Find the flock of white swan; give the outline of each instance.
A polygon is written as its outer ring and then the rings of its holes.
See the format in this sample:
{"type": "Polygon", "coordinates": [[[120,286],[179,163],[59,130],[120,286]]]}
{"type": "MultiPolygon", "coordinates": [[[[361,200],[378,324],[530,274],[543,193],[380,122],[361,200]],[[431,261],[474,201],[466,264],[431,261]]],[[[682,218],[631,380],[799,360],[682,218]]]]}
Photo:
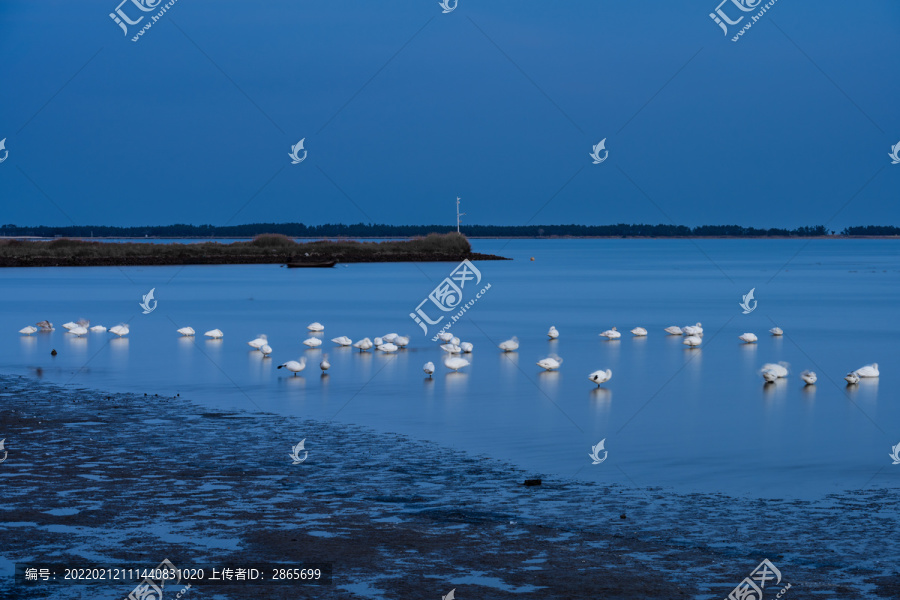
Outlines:
{"type": "MultiPolygon", "coordinates": [[[[409,337],[392,333],[372,339],[366,337],[354,343],[348,336],[341,336],[331,339],[333,343],[341,347],[352,346],[363,353],[372,349],[385,353],[396,352],[410,343],[409,337]]],[[[450,333],[442,332],[437,336],[442,343],[440,347],[446,354],[442,364],[455,373],[471,363],[461,355],[473,353],[474,345],[469,342],[464,342],[450,333]]],[[[76,322],[68,322],[63,325],[68,334],[79,337],[86,335],[89,331],[97,333],[109,332],[121,337],[129,333],[128,324],[121,324],[108,329],[101,325],[91,326],[89,321],[83,319],[76,322]]],[[[702,323],[682,327],[672,326],[663,329],[668,335],[683,336],[683,344],[692,349],[701,346],[703,334],[702,323]]],[[[759,372],[767,384],[788,376],[788,363],[765,363],[759,372]]],[[[861,378],[877,378],[880,374],[876,362],[850,372],[844,378],[850,386],[857,384],[861,378]]],[[[264,334],[246,343],[265,357],[269,358],[273,350],[264,334]]],[[[558,370],[564,360],[553,353],[535,363],[547,371],[558,370]]],[[[29,336],[35,333],[53,331],[53,324],[46,320],[19,330],[20,334],[29,336]]],[[[306,368],[306,356],[295,360],[291,360],[279,365],[278,369],[285,368],[296,376],[306,368]]],[[[612,370],[602,369],[589,373],[588,378],[599,386],[612,379],[612,370]]],[[[520,346],[516,336],[497,345],[504,352],[516,352],[520,346]]],[[[816,373],[806,370],[799,375],[806,385],[814,385],[818,379],[816,373]]],[[[622,334],[615,327],[598,334],[610,340],[620,339],[622,334]]],[[[222,339],[225,335],[219,328],[204,332],[205,337],[215,340],[222,339]]],[[[324,344],[320,338],[310,337],[302,342],[309,348],[316,348],[324,344]]],[[[749,332],[738,336],[741,341],[748,344],[756,343],[759,337],[749,332]]],[[[307,329],[314,334],[322,333],[325,328],[320,322],[308,324],[307,329]]],[[[642,327],[635,327],[629,332],[636,337],[648,336],[648,330],[642,327]]],[[[196,336],[195,330],[190,327],[181,327],[176,332],[183,336],[196,336]]],[[[428,361],[423,367],[424,373],[431,377],[435,370],[434,362],[428,361]]],[[[553,341],[561,335],[555,326],[551,326],[546,335],[553,341]]],[[[326,353],[318,366],[325,372],[331,367],[326,353]]],[[[768,331],[774,336],[783,336],[783,330],[776,326],[768,331]]]]}

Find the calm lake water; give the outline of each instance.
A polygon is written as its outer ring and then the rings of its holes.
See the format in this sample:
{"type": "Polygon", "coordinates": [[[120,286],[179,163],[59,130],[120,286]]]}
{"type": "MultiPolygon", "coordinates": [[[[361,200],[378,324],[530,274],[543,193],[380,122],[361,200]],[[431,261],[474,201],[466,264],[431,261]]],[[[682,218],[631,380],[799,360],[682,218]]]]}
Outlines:
{"type": "MultiPolygon", "coordinates": [[[[812,498],[847,489],[900,486],[900,465],[891,465],[891,446],[900,443],[900,405],[896,375],[900,326],[895,310],[900,264],[899,242],[886,240],[474,240],[475,251],[500,254],[516,260],[477,262],[483,280],[464,289],[465,301],[488,283],[491,287],[452,328],[452,332],[475,346],[470,365],[456,375],[440,364],[444,352],[408,316],[457,265],[449,263],[355,264],[329,269],[287,269],[274,265],[165,267],[0,269],[0,363],[2,370],[73,386],[186,397],[211,407],[232,407],[363,425],[374,429],[370,453],[380,453],[379,432],[394,432],[509,461],[540,476],[559,476],[639,487],[662,486],[681,492],[716,491],[734,495],[812,498]],[[410,347],[393,355],[333,347],[331,337],[371,338],[392,332],[411,336],[410,347]],[[107,327],[128,321],[132,332],[126,339],[93,332],[81,339],[65,333],[62,323],[84,317],[107,327]],[[662,329],[699,322],[705,329],[702,347],[691,350],[662,329]],[[883,376],[847,388],[843,375],[870,362],[878,362],[883,376]],[[790,362],[790,377],[766,386],[758,372],[763,362],[790,362]],[[307,324],[317,320],[325,325],[322,349],[306,350],[307,324]],[[24,337],[16,331],[45,318],[56,324],[55,332],[24,337]],[[265,360],[245,342],[266,333],[275,354],[265,360]],[[276,365],[305,355],[310,363],[299,378],[276,365]],[[564,359],[559,372],[542,372],[535,362],[553,352],[564,359]],[[613,379],[599,390],[587,377],[601,367],[613,369],[613,379]],[[517,353],[503,354],[495,345],[514,334],[522,343],[517,353]],[[153,287],[158,307],[146,316],[137,303],[153,287]],[[609,458],[594,466],[588,453],[603,438],[609,458]],[[744,316],[738,303],[754,287],[757,309],[744,316]],[[818,385],[804,388],[798,374],[807,368],[818,372],[818,385]],[[616,325],[622,339],[608,342],[597,333],[616,325]],[[758,334],[759,343],[745,346],[736,337],[745,331],[758,334]],[[176,328],[190,325],[199,332],[196,338],[179,338],[176,328]],[[326,351],[333,367],[325,377],[316,366],[326,351]],[[225,331],[223,340],[207,340],[201,333],[214,327],[225,331]],[[438,370],[430,381],[421,370],[426,360],[435,362],[438,370]],[[650,330],[647,338],[635,338],[627,331],[638,325],[650,330]],[[562,332],[558,340],[550,342],[544,333],[553,324],[562,332]],[[777,323],[786,333],[780,339],[766,333],[777,323]]],[[[316,439],[306,439],[307,450],[316,452],[316,439]]],[[[240,432],[227,444],[240,446],[240,432]]],[[[285,440],[285,453],[297,440],[285,440]]]]}

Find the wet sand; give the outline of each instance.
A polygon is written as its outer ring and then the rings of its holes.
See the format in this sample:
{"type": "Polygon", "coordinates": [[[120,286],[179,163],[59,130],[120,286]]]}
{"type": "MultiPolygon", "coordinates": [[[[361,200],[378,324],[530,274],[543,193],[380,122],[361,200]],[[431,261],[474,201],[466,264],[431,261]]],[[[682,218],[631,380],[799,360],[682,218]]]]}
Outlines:
{"type": "MultiPolygon", "coordinates": [[[[723,598],[766,557],[782,572],[781,586],[765,588],[767,600],[789,582],[792,586],[781,598],[900,598],[900,511],[890,491],[867,488],[814,501],[763,500],[600,485],[544,478],[541,486],[523,486],[525,478],[541,477],[495,460],[453,451],[429,443],[340,424],[249,412],[211,412],[187,399],[64,388],[21,377],[0,376],[0,438],[6,438],[7,459],[0,467],[0,569],[16,562],[99,563],[113,566],[154,567],[166,557],[181,568],[206,564],[293,563],[333,563],[333,586],[195,584],[183,598],[440,598],[452,589],[459,600],[529,598],[723,598]],[[288,456],[291,447],[305,437],[308,459],[296,466],[288,456]]],[[[134,583],[16,587],[8,573],[0,578],[0,598],[125,598],[134,583]]],[[[751,472],[746,477],[765,478],[765,472],[751,472]]]]}

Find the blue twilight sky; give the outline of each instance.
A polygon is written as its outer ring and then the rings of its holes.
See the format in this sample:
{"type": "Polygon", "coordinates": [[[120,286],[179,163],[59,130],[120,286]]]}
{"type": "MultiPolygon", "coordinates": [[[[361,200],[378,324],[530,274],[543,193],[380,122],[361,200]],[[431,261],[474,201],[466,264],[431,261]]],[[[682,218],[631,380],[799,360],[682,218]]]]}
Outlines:
{"type": "Polygon", "coordinates": [[[740,12],[735,3],[756,4],[759,0],[726,0],[721,9],[731,20],[746,16],[725,35],[709,16],[720,0],[568,0],[564,3],[529,0],[460,0],[455,11],[443,15],[437,0],[268,0],[264,2],[179,0],[135,43],[130,39],[159,9],[144,13],[133,4],[159,0],[128,0],[120,6],[129,19],[147,16],[126,35],[109,16],[121,0],[1,0],[0,11],[0,133],[10,154],[0,166],[0,223],[66,225],[220,224],[268,221],[422,223],[453,223],[456,195],[463,196],[464,223],[490,224],[635,222],[766,226],[900,224],[900,165],[892,165],[888,153],[900,140],[900,3],[895,0],[802,2],[779,0],[735,43],[730,37],[758,11],[740,12]],[[604,137],[609,159],[595,166],[587,154],[604,137]],[[293,166],[287,153],[303,137],[308,159],[293,166]]]}

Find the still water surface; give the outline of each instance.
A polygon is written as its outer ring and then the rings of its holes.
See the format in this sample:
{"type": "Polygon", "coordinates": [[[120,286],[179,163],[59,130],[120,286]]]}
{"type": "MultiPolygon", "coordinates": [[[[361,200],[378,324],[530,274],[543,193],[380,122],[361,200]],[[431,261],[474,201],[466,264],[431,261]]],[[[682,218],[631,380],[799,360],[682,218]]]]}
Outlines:
{"type": "MultiPolygon", "coordinates": [[[[539,476],[560,476],[639,487],[662,486],[683,492],[716,491],[734,495],[816,498],[830,492],[867,487],[900,487],[900,465],[891,465],[890,447],[900,442],[900,404],[896,374],[900,325],[895,309],[900,262],[896,240],[474,240],[475,251],[505,255],[516,260],[476,263],[490,289],[451,331],[475,346],[470,366],[455,375],[441,365],[442,352],[408,315],[456,265],[448,263],[355,264],[331,269],[287,269],[272,265],[0,269],[0,369],[73,386],[185,397],[214,408],[232,407],[363,425],[374,429],[370,453],[376,458],[382,442],[376,432],[394,432],[509,461],[539,476]],[[371,338],[391,332],[410,335],[410,347],[392,356],[332,346],[331,337],[371,338]],[[62,323],[84,317],[107,327],[128,321],[132,334],[121,340],[107,333],[77,338],[63,332],[62,323]],[[662,329],[699,322],[705,329],[702,348],[690,350],[662,329]],[[848,388],[842,377],[850,370],[878,361],[883,376],[848,388]],[[758,372],[763,362],[790,362],[790,377],[766,386],[758,372]],[[306,325],[316,320],[326,325],[321,349],[305,349],[306,325]],[[55,332],[24,337],[16,331],[45,318],[56,324],[55,332]],[[265,332],[275,353],[265,360],[245,342],[265,332]],[[565,359],[559,372],[543,372],[534,363],[552,352],[565,359]],[[310,364],[299,378],[276,365],[304,355],[310,364]],[[586,376],[601,367],[613,369],[613,379],[599,390],[586,376]],[[502,354],[495,345],[515,334],[522,343],[518,353],[502,354]],[[137,303],[152,287],[158,307],[145,316],[137,303]],[[757,309],[744,316],[738,303],[754,287],[757,309]],[[607,461],[594,466],[588,454],[604,438],[607,461]],[[818,372],[818,385],[804,388],[798,374],[807,368],[818,372]],[[607,341],[597,333],[615,325],[624,335],[619,341],[607,341]],[[745,346],[736,337],[745,331],[757,333],[760,343],[745,346]],[[200,334],[216,327],[226,332],[223,340],[207,340],[200,334]],[[189,325],[197,330],[198,338],[179,338],[176,328],[189,325]],[[317,364],[326,351],[333,367],[321,377],[317,364]],[[638,325],[650,330],[647,338],[635,338],[627,331],[638,325]],[[426,360],[438,365],[433,380],[421,372],[426,360]],[[766,333],[777,323],[786,333],[780,339],[766,333]],[[551,324],[561,331],[554,342],[544,335],[551,324]]],[[[286,452],[305,434],[298,430],[296,440],[284,440],[286,452]]],[[[306,448],[315,453],[315,439],[307,439],[306,448]]]]}

